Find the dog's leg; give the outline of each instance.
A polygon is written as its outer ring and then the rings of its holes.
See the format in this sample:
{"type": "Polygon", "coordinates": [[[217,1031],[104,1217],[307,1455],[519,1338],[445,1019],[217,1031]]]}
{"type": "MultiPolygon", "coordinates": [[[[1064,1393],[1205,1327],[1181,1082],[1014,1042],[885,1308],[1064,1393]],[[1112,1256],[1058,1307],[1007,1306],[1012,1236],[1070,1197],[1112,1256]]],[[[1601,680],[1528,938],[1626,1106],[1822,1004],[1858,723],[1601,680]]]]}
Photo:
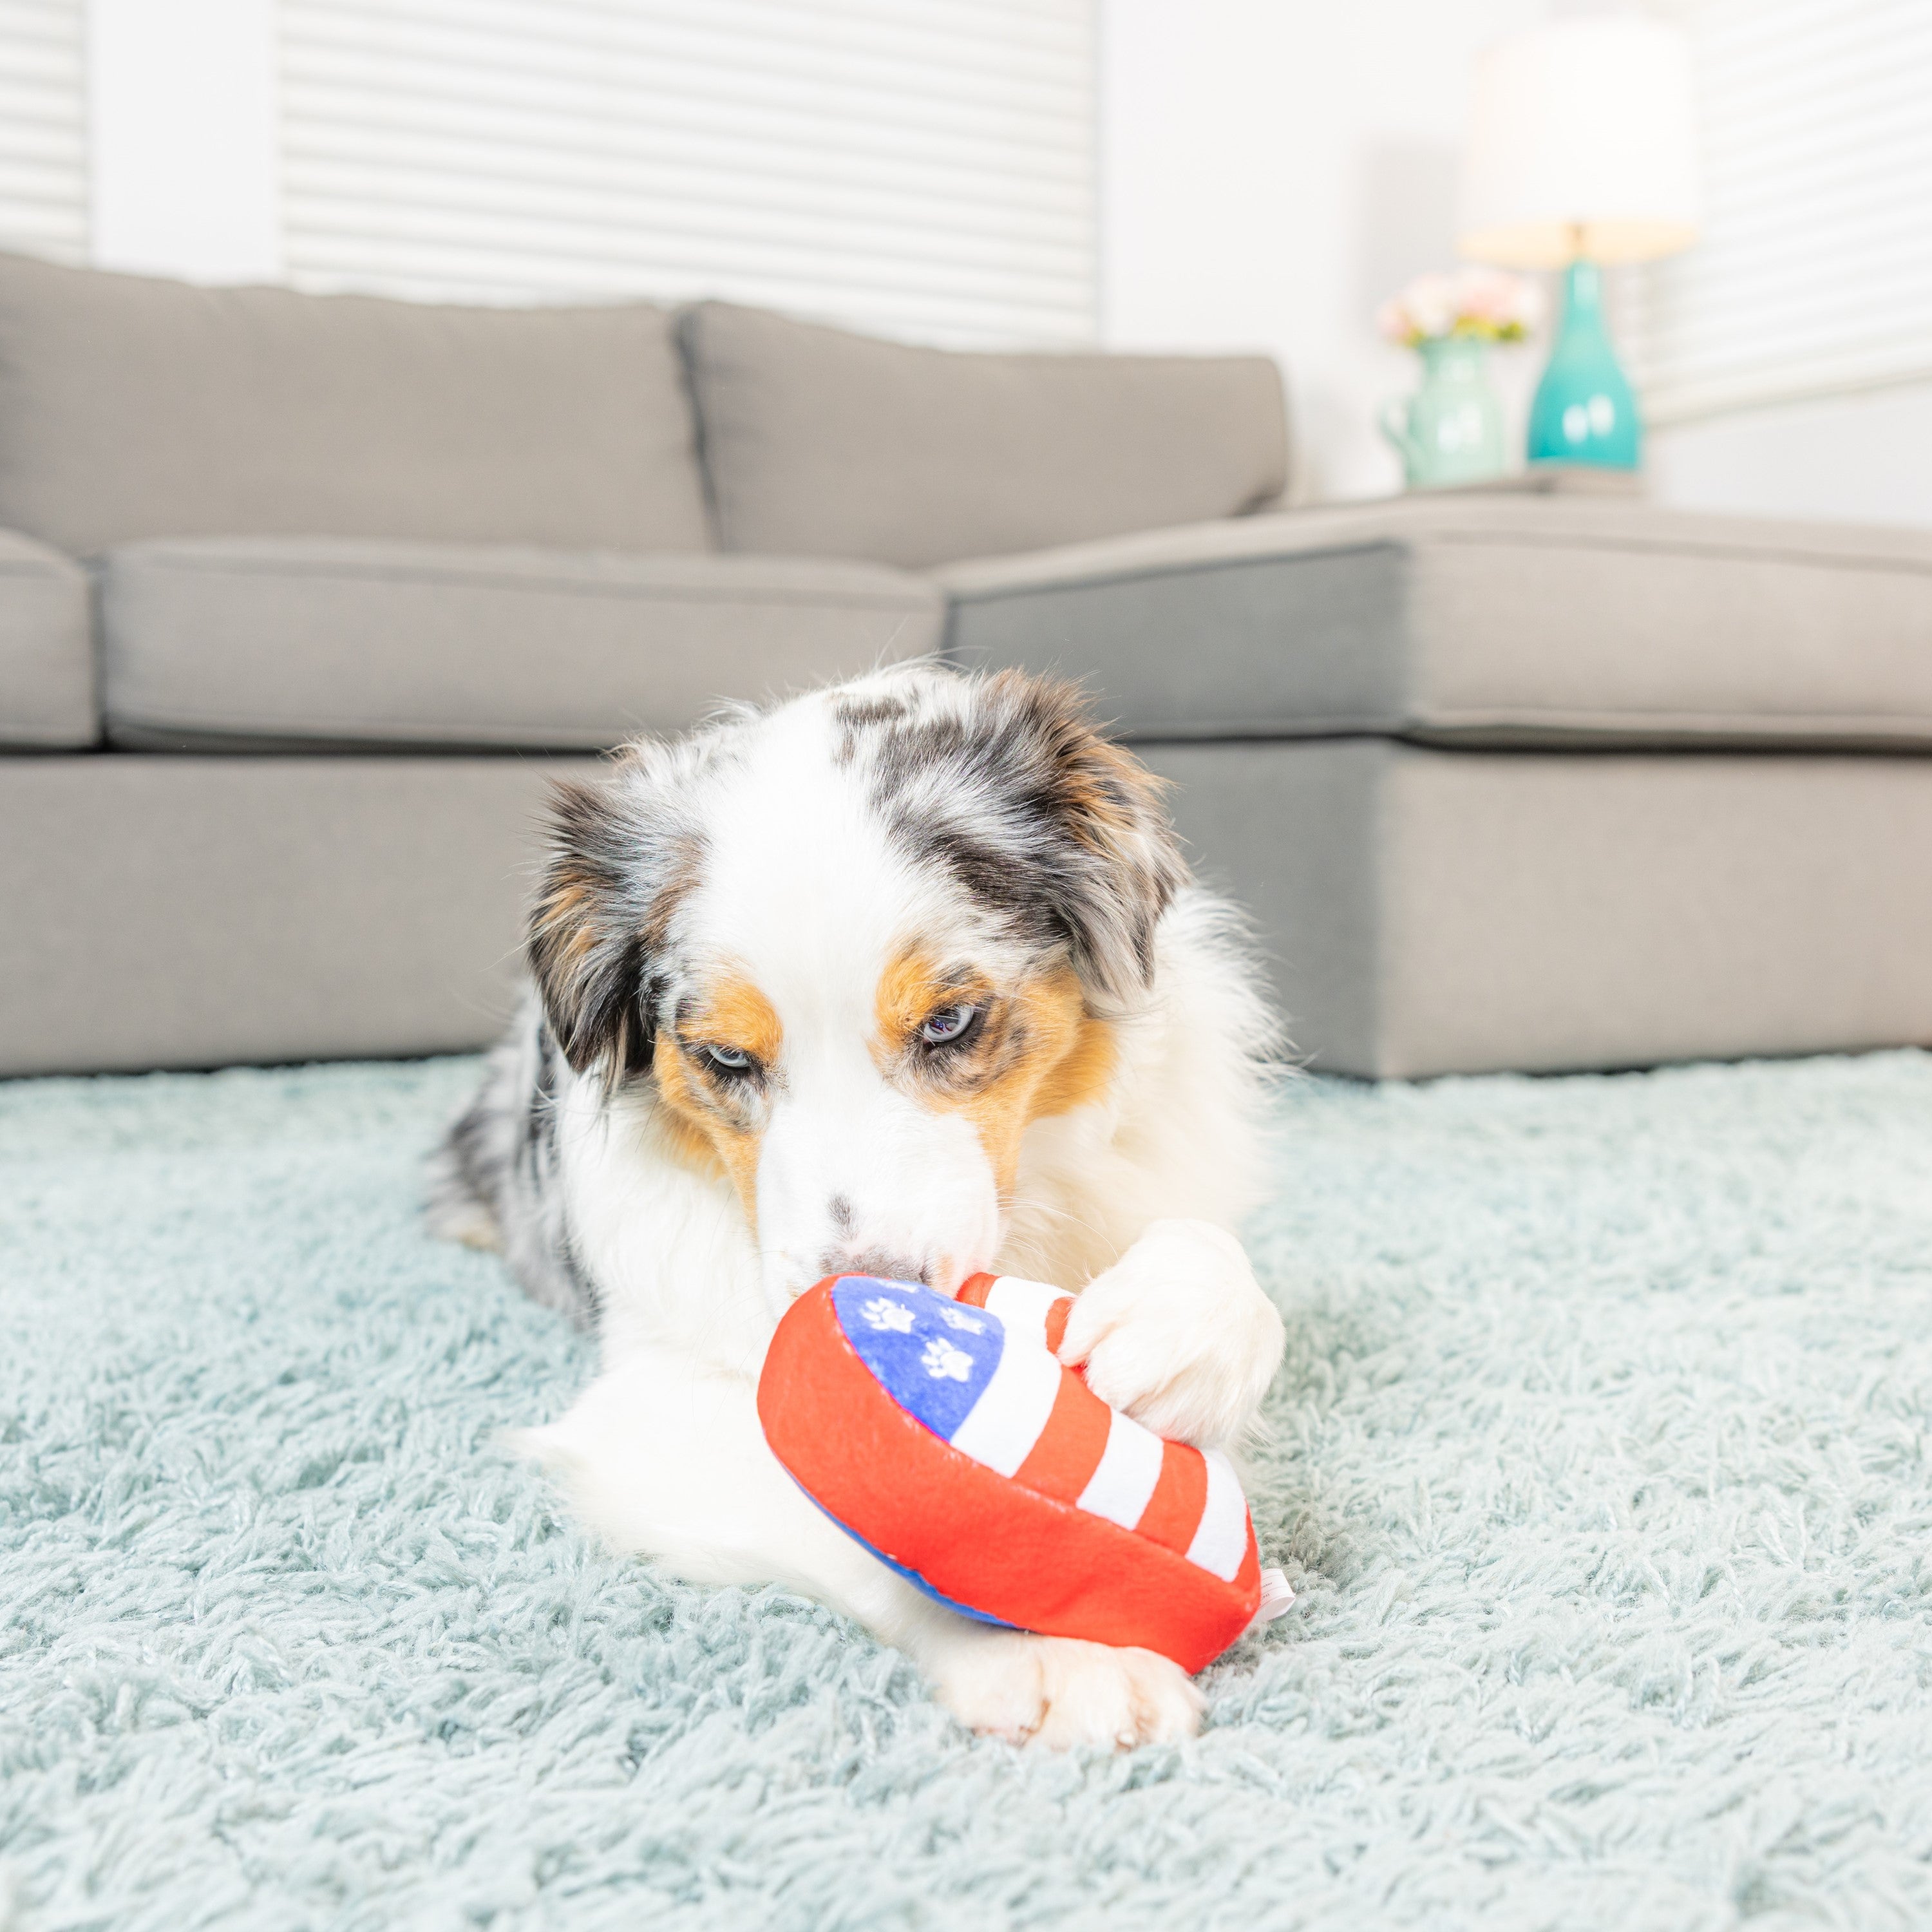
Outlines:
{"type": "Polygon", "coordinates": [[[616,1550],[653,1557],[692,1582],[784,1584],[846,1612],[914,1657],[944,1705],[972,1730],[1053,1745],[1127,1745],[1191,1736],[1198,1726],[1202,1698],[1180,1666],[1154,1652],[1024,1634],[980,1624],[936,1604],[844,1534],[804,1496],[771,1454],[757,1419],[752,1386],[742,1378],[706,1371],[683,1357],[647,1349],[634,1352],[601,1375],[561,1422],[518,1438],[563,1483],[582,1518],[616,1550]]]}
{"type": "Polygon", "coordinates": [[[1093,1392],[1162,1436],[1208,1448],[1229,1448],[1248,1426],[1281,1360],[1286,1336],[1281,1316],[1260,1288],[1240,1243],[1224,1229],[1204,1220],[1166,1220],[1153,1222],[1118,1263],[1095,1277],[1079,1294],[1067,1320],[1059,1358],[1067,1365],[1082,1366],[1093,1392]]]}

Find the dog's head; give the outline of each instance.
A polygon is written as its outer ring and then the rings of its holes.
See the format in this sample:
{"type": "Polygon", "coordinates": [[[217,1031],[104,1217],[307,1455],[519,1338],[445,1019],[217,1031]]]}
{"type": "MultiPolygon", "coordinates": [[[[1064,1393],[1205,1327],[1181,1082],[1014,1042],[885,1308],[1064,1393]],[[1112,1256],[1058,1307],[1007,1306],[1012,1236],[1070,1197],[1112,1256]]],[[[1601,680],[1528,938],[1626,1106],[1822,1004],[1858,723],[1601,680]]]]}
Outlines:
{"type": "Polygon", "coordinates": [[[624,754],[606,781],[564,788],[530,944],[530,959],[556,1040],[574,1069],[644,1099],[669,1154],[729,1179],[759,1246],[772,1312],[826,1273],[861,1268],[952,1287],[994,1259],[1028,1125],[1104,1097],[1114,1069],[1115,1024],[1151,988],[1157,922],[1186,874],[1153,777],[1093,728],[1073,688],[1010,673],[975,679],[918,666],[886,673],[624,754]]]}

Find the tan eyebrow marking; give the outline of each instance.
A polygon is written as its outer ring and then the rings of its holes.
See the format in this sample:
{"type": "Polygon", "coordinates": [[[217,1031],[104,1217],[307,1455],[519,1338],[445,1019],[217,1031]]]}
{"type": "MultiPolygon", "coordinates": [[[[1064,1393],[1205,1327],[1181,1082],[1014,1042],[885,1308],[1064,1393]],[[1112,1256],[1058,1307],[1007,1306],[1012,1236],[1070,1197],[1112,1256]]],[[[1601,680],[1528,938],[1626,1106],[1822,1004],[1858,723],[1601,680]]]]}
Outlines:
{"type": "MultiPolygon", "coordinates": [[[[729,1178],[738,1196],[748,1226],[757,1232],[756,1179],[763,1132],[752,1097],[736,1096],[695,1072],[681,1040],[661,1034],[654,1048],[652,1070],[661,1104],[659,1124],[672,1155],[698,1171],[729,1178]]],[[[776,1064],[783,1043],[783,1028],[769,1000],[749,978],[734,973],[718,979],[679,1019],[679,1032],[694,1045],[710,1044],[741,1050],[767,1068],[776,1064]]]]}
{"type": "Polygon", "coordinates": [[[874,1001],[879,1036],[874,1051],[883,1066],[898,1059],[918,1027],[935,1008],[954,1001],[992,1002],[979,1042],[958,1048],[962,1070],[978,1073],[964,1088],[922,1085],[916,1096],[933,1110],[958,1113],[971,1121],[992,1167],[1002,1198],[1010,1198],[1016,1178],[1021,1138],[1032,1121],[1091,1103],[1104,1096],[1118,1061],[1113,1028],[1088,1012],[1078,976],[1063,966],[994,1000],[993,989],[982,980],[946,971],[917,948],[909,948],[892,961],[881,976],[874,1001]]]}
{"type": "Polygon", "coordinates": [[[747,977],[734,974],[720,979],[688,1012],[681,1008],[678,1017],[680,1034],[694,1043],[708,1043],[741,1050],[766,1066],[776,1062],[782,1048],[784,1030],[776,1012],[763,992],[747,977]]]}

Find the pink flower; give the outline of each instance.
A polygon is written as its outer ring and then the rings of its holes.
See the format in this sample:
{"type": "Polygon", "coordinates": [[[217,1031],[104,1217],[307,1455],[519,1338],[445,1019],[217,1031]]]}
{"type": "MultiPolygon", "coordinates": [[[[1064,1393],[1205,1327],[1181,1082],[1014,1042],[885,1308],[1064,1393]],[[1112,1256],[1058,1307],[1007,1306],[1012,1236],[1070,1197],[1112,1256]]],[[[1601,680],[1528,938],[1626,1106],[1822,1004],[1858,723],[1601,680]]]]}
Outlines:
{"type": "Polygon", "coordinates": [[[1456,300],[1460,318],[1499,324],[1515,319],[1519,295],[1516,278],[1504,272],[1486,268],[1466,269],[1456,280],[1456,300]]]}
{"type": "Polygon", "coordinates": [[[1517,340],[1533,331],[1541,320],[1542,293],[1537,284],[1525,278],[1491,268],[1471,268],[1454,276],[1434,272],[1420,275],[1376,311],[1376,327],[1389,340],[1412,347],[1426,340],[1457,334],[1488,340],[1517,340]]]}
{"type": "Polygon", "coordinates": [[[1465,271],[1458,280],[1458,302],[1463,319],[1486,323],[1498,330],[1514,328],[1528,333],[1541,321],[1542,296],[1539,285],[1527,278],[1492,269],[1473,268],[1465,271]]]}

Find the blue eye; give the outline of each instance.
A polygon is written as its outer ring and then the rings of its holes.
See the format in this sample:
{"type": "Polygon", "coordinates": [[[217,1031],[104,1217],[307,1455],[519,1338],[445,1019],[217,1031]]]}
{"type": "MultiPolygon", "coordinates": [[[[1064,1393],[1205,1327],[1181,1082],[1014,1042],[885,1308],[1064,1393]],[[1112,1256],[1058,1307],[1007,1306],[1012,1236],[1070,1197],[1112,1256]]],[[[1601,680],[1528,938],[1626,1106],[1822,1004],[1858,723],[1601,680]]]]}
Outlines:
{"type": "Polygon", "coordinates": [[[723,1046],[706,1044],[697,1049],[698,1056],[718,1072],[730,1074],[742,1073],[749,1070],[752,1064],[751,1055],[741,1050],[723,1046]]]}
{"type": "Polygon", "coordinates": [[[919,1031],[921,1041],[928,1046],[944,1046],[958,1043],[970,1030],[979,1016],[980,1009],[973,1004],[962,1003],[936,1012],[929,1017],[919,1031]]]}

